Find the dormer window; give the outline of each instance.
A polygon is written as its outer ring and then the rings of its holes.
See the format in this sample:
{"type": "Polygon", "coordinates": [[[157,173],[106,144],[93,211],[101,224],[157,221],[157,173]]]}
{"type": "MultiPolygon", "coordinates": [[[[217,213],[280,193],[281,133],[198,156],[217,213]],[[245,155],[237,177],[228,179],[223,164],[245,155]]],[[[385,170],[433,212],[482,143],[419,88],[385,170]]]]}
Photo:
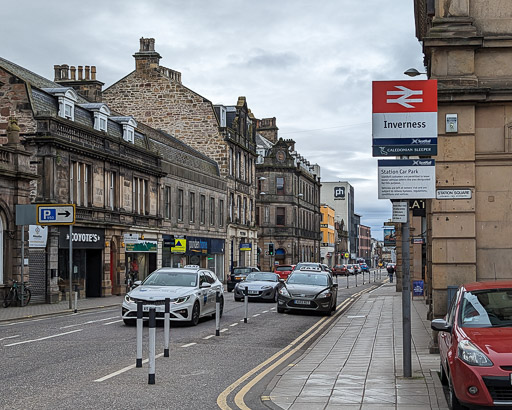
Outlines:
{"type": "Polygon", "coordinates": [[[123,139],[128,142],[133,143],[134,143],[135,128],[137,127],[137,122],[130,116],[126,117],[111,117],[111,121],[112,120],[122,125],[123,129],[123,139]]]}
{"type": "Polygon", "coordinates": [[[109,108],[105,104],[101,103],[89,103],[87,104],[81,104],[80,107],[84,108],[90,111],[93,111],[94,117],[94,129],[101,131],[107,132],[107,122],[111,112],[109,108]]]}
{"type": "Polygon", "coordinates": [[[69,120],[74,121],[74,114],[75,104],[78,100],[78,96],[75,90],[66,86],[61,88],[43,88],[42,90],[54,96],[58,97],[59,109],[58,116],[65,118],[69,120]]]}

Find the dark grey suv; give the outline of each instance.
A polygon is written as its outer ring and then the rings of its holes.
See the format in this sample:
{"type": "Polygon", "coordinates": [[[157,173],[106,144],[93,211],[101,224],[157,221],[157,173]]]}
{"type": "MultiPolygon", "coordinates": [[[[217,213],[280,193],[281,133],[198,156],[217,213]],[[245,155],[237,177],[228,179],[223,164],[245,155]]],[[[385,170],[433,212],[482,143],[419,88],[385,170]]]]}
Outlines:
{"type": "Polygon", "coordinates": [[[259,269],[256,267],[235,267],[229,277],[227,283],[227,288],[228,292],[231,292],[235,287],[236,283],[237,283],[244,280],[249,273],[254,272],[259,272],[259,269]]]}

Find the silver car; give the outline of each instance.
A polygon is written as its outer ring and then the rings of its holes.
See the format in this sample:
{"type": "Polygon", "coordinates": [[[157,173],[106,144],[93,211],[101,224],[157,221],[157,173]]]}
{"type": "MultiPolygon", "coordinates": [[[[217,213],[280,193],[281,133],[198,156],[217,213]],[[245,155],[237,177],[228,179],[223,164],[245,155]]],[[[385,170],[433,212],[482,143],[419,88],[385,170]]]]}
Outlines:
{"type": "Polygon", "coordinates": [[[135,324],[137,313],[137,302],[142,300],[144,320],[148,318],[149,306],[156,306],[156,320],[164,320],[165,299],[170,298],[170,320],[186,322],[192,325],[197,325],[201,317],[210,315],[214,318],[216,311],[216,293],[220,291],[221,299],[221,314],[223,309],[223,286],[214,273],[196,266],[187,266],[183,268],[161,268],[151,273],[143,282],[139,282],[139,286],[127,293],[122,305],[122,317],[125,324],[130,325],[135,324]]]}
{"type": "Polygon", "coordinates": [[[280,279],[278,274],[271,272],[253,272],[248,274],[245,280],[236,284],[234,290],[234,301],[242,301],[244,297],[244,289],[248,287],[248,296],[249,300],[256,299],[276,302],[277,300],[278,290],[283,286],[283,282],[280,279]]]}

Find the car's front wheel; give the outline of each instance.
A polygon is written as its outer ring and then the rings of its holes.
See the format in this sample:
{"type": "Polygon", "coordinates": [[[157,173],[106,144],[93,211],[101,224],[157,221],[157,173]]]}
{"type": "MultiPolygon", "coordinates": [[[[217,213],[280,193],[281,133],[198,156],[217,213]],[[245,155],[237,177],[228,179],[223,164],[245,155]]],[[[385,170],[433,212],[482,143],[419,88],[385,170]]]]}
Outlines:
{"type": "Polygon", "coordinates": [[[200,311],[200,307],[198,302],[195,302],[195,303],[192,310],[191,317],[189,323],[192,326],[196,326],[199,322],[200,311]]]}
{"type": "Polygon", "coordinates": [[[136,322],[136,320],[134,319],[123,319],[124,324],[128,326],[135,326],[136,322]]]}
{"type": "Polygon", "coordinates": [[[285,313],[285,309],[283,308],[279,308],[278,306],[277,311],[279,313],[285,313]]]}
{"type": "Polygon", "coordinates": [[[441,382],[443,385],[447,385],[448,384],[448,380],[446,374],[446,373],[443,366],[442,361],[440,361],[440,378],[441,382]]]}

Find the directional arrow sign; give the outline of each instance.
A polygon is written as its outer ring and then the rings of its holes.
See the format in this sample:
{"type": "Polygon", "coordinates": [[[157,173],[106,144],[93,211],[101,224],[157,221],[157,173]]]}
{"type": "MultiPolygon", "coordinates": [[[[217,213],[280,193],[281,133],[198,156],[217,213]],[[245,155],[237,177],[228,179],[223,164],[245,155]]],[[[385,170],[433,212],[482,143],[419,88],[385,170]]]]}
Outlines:
{"type": "Polygon", "coordinates": [[[37,204],[37,224],[42,225],[75,225],[75,204],[37,204]]]}

